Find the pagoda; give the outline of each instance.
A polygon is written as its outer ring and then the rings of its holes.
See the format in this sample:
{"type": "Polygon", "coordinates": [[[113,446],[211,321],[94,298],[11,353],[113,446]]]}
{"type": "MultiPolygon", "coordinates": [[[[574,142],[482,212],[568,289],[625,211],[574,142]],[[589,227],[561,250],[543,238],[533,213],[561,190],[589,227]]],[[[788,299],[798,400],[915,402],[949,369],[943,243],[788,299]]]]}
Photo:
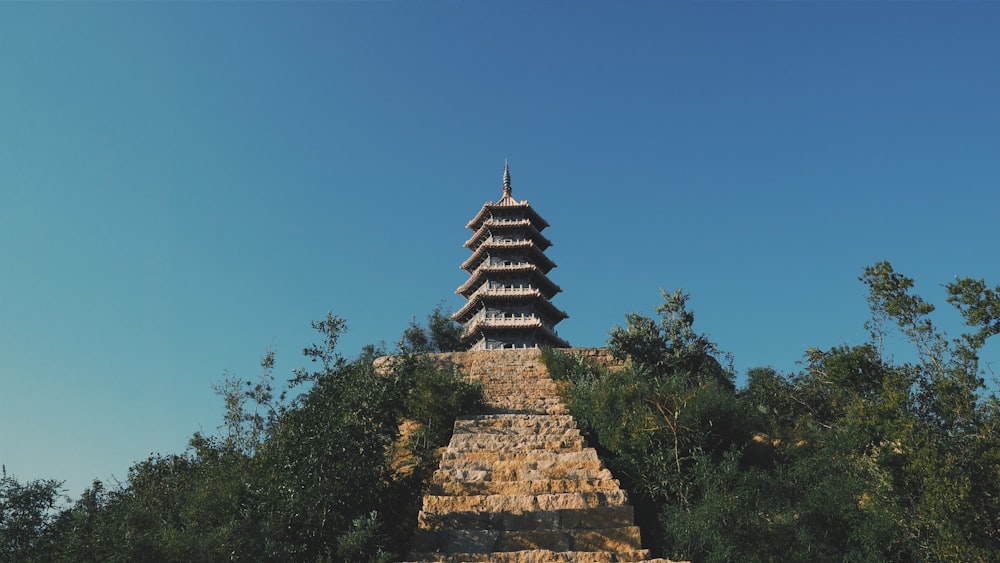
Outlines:
{"type": "Polygon", "coordinates": [[[546,276],[555,265],[543,252],[553,244],[540,232],[550,225],[535,212],[526,200],[518,202],[512,196],[509,166],[505,161],[501,198],[495,202],[487,202],[466,227],[475,233],[463,245],[473,253],[460,267],[470,274],[470,279],[455,291],[468,301],[451,318],[463,325],[463,344],[470,350],[513,348],[569,347],[569,343],[560,338],[554,328],[567,314],[552,305],[551,300],[561,289],[546,276]]]}

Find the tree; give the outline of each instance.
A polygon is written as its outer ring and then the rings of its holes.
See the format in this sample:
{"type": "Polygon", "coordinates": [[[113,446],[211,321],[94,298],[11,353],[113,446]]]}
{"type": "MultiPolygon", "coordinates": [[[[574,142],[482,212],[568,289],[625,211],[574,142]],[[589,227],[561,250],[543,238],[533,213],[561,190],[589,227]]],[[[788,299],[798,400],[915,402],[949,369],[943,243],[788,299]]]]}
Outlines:
{"type": "Polygon", "coordinates": [[[5,466],[0,471],[0,561],[29,561],[41,558],[47,546],[47,534],[55,523],[58,515],[57,508],[63,498],[62,482],[52,480],[35,480],[22,483],[7,474],[5,466]]]}
{"type": "Polygon", "coordinates": [[[97,480],[76,503],[56,516],[49,516],[47,504],[27,500],[53,498],[57,484],[45,482],[23,486],[3,476],[4,508],[0,539],[13,538],[1,545],[0,559],[56,561],[388,561],[408,551],[421,496],[422,483],[441,445],[447,441],[456,415],[481,408],[482,392],[434,357],[405,350],[385,360],[383,350],[370,345],[350,361],[336,350],[347,323],[330,313],[312,324],[321,337],[303,351],[311,367],[296,369],[286,388],[279,390],[272,375],[276,357],[271,350],[262,357],[260,377],[250,382],[228,374],[217,390],[224,400],[224,422],[219,435],[194,434],[186,451],[178,454],[154,454],[130,467],[126,480],[109,488],[97,480]],[[400,472],[394,457],[400,448],[414,468],[400,472]],[[400,429],[405,421],[419,421],[416,430],[401,438],[400,429]],[[35,519],[9,516],[31,514],[35,519]]]}
{"type": "Polygon", "coordinates": [[[658,321],[634,312],[626,314],[626,327],[616,326],[609,332],[608,347],[614,357],[619,360],[629,359],[644,369],[648,369],[654,377],[666,374],[683,374],[698,381],[714,380],[729,387],[734,387],[732,370],[723,368],[719,358],[728,359],[706,335],[697,333],[693,327],[695,316],[687,307],[688,295],[679,289],[671,293],[661,290],[664,302],[654,308],[658,315],[658,321]]]}
{"type": "Polygon", "coordinates": [[[749,370],[747,387],[734,392],[731,370],[723,369],[718,348],[695,329],[683,292],[665,293],[656,319],[633,313],[610,332],[609,349],[626,364],[620,369],[609,369],[550,351],[544,357],[554,377],[572,382],[565,390],[569,407],[630,492],[645,539],[666,556],[703,561],[768,561],[778,559],[821,561],[992,561],[1000,550],[1000,471],[1000,411],[995,393],[986,393],[978,354],[990,337],[1000,332],[1000,287],[989,289],[982,280],[958,279],[946,286],[948,302],[957,307],[971,331],[951,340],[931,320],[934,307],[912,292],[913,282],[883,262],[866,269],[861,279],[869,288],[871,342],[807,350],[802,371],[786,376],[766,367],[749,370]],[[884,356],[882,343],[893,325],[905,335],[917,350],[917,362],[897,364],[884,356]]]}
{"type": "Polygon", "coordinates": [[[382,351],[370,346],[354,361],[344,361],[333,348],[345,326],[334,317],[330,317],[316,326],[328,345],[306,348],[306,356],[322,367],[316,371],[297,370],[296,381],[311,381],[313,386],[296,401],[295,407],[286,410],[264,444],[260,460],[268,487],[264,504],[269,559],[317,559],[380,560],[406,551],[418,508],[423,472],[401,476],[392,468],[390,450],[399,437],[400,423],[408,418],[422,423],[418,436],[409,443],[417,467],[429,467],[428,460],[447,439],[456,416],[481,407],[482,391],[433,358],[403,349],[397,356],[379,361],[382,351]]]}
{"type": "Polygon", "coordinates": [[[451,314],[445,308],[444,303],[439,303],[427,317],[425,326],[418,325],[416,319],[412,319],[403,334],[400,345],[402,351],[413,353],[453,352],[461,350],[461,341],[462,329],[460,325],[451,319],[451,314]]]}
{"type": "Polygon", "coordinates": [[[935,307],[911,292],[914,280],[896,272],[887,261],[866,268],[861,280],[868,286],[873,319],[868,325],[877,339],[887,331],[886,322],[894,323],[916,348],[918,361],[901,367],[911,375],[912,393],[891,419],[893,432],[892,455],[879,467],[885,470],[890,485],[880,501],[894,512],[907,515],[902,523],[920,558],[960,561],[990,560],[1000,549],[1000,473],[996,470],[1000,456],[1000,411],[996,395],[984,393],[983,371],[979,364],[979,353],[989,338],[1000,332],[1000,287],[988,289],[984,281],[963,277],[945,285],[948,302],[957,308],[971,331],[953,339],[936,327],[930,316],[935,307]]]}
{"type": "Polygon", "coordinates": [[[718,359],[724,357],[713,342],[693,329],[694,314],[686,308],[688,296],[679,290],[672,293],[663,292],[664,303],[656,307],[658,320],[634,313],[626,315],[626,326],[611,329],[608,346],[614,357],[626,363],[621,369],[611,369],[548,351],[542,356],[554,378],[571,382],[565,398],[584,431],[590,435],[616,475],[630,490],[644,538],[660,551],[679,557],[696,557],[691,551],[703,539],[700,531],[683,539],[677,534],[679,514],[689,514],[699,506],[708,488],[704,469],[719,463],[732,448],[741,446],[750,438],[734,390],[733,375],[718,359]],[[672,518],[670,524],[661,524],[664,517],[672,518]]]}

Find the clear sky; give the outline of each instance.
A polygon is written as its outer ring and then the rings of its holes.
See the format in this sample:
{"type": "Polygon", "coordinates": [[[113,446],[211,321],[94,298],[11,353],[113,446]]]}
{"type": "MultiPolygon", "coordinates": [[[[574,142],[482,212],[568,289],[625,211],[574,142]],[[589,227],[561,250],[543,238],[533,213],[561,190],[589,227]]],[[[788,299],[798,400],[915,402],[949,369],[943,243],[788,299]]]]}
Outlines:
{"type": "MultiPolygon", "coordinates": [[[[279,378],[302,364],[301,349],[313,340],[309,322],[332,311],[350,324],[341,351],[351,357],[366,343],[394,343],[411,317],[423,317],[440,301],[457,310],[467,222],[487,200],[498,200],[504,159],[510,158],[514,197],[528,200],[550,224],[552,279],[564,289],[553,301],[570,315],[558,332],[576,346],[600,346],[626,311],[652,312],[662,288],[688,291],[699,328],[734,356],[739,375],[762,364],[793,372],[806,348],[863,343],[866,308],[862,268],[883,258],[918,281],[918,291],[945,308],[943,283],[967,275],[1000,285],[997,224],[1000,180],[1000,2],[893,2],[466,2],[0,3],[0,463],[20,479],[58,478],[75,497],[94,479],[124,479],[128,466],[152,452],[180,452],[194,431],[216,432],[223,406],[211,388],[226,372],[252,378],[266,349],[277,351],[279,378]]],[[[990,344],[989,357],[1000,362],[1000,345],[990,344]]]]}

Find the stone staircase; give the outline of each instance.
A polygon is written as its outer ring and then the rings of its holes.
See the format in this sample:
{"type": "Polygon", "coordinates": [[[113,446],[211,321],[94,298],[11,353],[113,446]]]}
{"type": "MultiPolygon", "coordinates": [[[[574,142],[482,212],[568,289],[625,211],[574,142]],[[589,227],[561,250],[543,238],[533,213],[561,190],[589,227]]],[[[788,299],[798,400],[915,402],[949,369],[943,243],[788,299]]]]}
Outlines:
{"type": "Polygon", "coordinates": [[[557,395],[556,384],[548,376],[537,349],[465,352],[440,355],[483,384],[489,414],[460,418],[455,424],[453,437],[433,478],[419,515],[411,560],[442,562],[625,562],[648,561],[648,551],[641,548],[640,529],[634,525],[633,510],[618,483],[600,461],[594,449],[586,446],[574,421],[557,395]]]}

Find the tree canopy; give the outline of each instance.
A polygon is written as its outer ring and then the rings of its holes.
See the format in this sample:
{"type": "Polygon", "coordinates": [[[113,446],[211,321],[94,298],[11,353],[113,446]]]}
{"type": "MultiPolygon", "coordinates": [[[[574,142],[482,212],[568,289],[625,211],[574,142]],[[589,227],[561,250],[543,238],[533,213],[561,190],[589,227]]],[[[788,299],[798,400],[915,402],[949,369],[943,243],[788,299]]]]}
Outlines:
{"type": "MultiPolygon", "coordinates": [[[[1000,403],[979,356],[988,340],[1000,331],[1000,288],[967,277],[945,284],[946,300],[958,310],[968,330],[952,338],[934,322],[935,307],[913,292],[914,281],[882,261],[865,269],[860,279],[868,289],[868,342],[806,349],[800,371],[784,374],[765,366],[748,370],[744,387],[737,387],[731,360],[703,333],[697,331],[684,291],[664,292],[653,318],[633,312],[609,332],[608,348],[620,365],[602,365],[565,351],[547,350],[542,355],[553,377],[562,380],[565,400],[586,435],[630,494],[647,546],[663,556],[696,561],[996,561],[1000,545],[1000,403]],[[887,356],[882,344],[895,331],[913,346],[913,361],[899,362],[887,356]]],[[[153,455],[132,465],[123,483],[94,482],[80,498],[66,504],[59,481],[0,478],[0,561],[391,561],[407,554],[426,477],[437,465],[438,448],[447,442],[455,416],[480,408],[482,392],[431,353],[457,348],[459,328],[438,305],[422,325],[411,321],[390,360],[380,347],[368,346],[350,360],[336,349],[347,323],[332,313],[312,324],[320,338],[303,352],[309,366],[294,371],[286,384],[276,382],[273,351],[264,353],[259,376],[250,381],[230,375],[215,387],[223,400],[224,424],[215,435],[195,434],[185,452],[153,455]]]]}
{"type": "Polygon", "coordinates": [[[108,486],[98,480],[72,505],[56,511],[59,483],[52,481],[31,481],[23,485],[5,475],[0,483],[0,561],[390,561],[407,553],[426,475],[436,467],[437,448],[447,442],[456,415],[476,410],[482,401],[481,390],[432,357],[403,349],[389,361],[378,361],[385,351],[367,346],[356,359],[347,360],[335,348],[347,324],[332,314],[312,325],[322,338],[303,352],[312,367],[296,370],[286,389],[279,391],[273,374],[274,354],[268,351],[262,359],[260,376],[251,382],[232,376],[216,387],[225,404],[225,423],[218,436],[194,435],[187,451],[177,454],[154,454],[132,466],[124,483],[108,486]],[[288,389],[300,392],[288,400],[288,389]]]}
{"type": "Polygon", "coordinates": [[[883,261],[865,269],[860,279],[868,288],[870,342],[807,350],[801,372],[783,375],[768,367],[749,369],[745,388],[736,389],[719,348],[695,330],[684,292],[665,293],[656,319],[633,313],[610,332],[609,349],[626,364],[617,370],[551,351],[546,357],[555,376],[571,382],[565,393],[571,410],[632,493],[644,533],[665,556],[700,561],[877,561],[994,561],[1000,551],[1000,412],[995,389],[986,389],[978,355],[988,339],[1000,331],[1000,287],[989,289],[983,280],[958,279],[946,285],[947,301],[959,309],[970,331],[951,339],[930,318],[935,308],[912,291],[913,282],[883,261]],[[903,334],[915,349],[916,362],[895,363],[883,353],[882,340],[893,328],[903,334]]]}

